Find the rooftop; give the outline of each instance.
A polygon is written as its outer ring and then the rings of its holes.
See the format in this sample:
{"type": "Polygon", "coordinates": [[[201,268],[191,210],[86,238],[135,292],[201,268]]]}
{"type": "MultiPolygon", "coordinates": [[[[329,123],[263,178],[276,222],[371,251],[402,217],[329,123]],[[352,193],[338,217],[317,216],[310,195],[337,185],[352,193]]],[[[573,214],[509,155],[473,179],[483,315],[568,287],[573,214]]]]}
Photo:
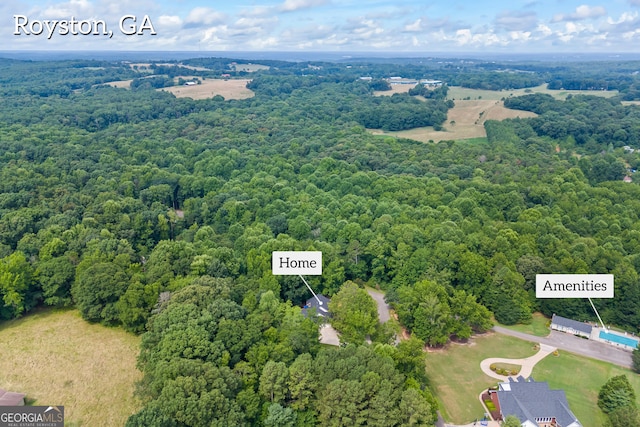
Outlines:
{"type": "Polygon", "coordinates": [[[9,392],[3,389],[0,389],[0,406],[24,406],[24,400],[25,394],[13,392],[9,392]]]}
{"type": "Polygon", "coordinates": [[[322,294],[318,294],[317,297],[313,297],[307,300],[305,304],[302,309],[302,314],[306,316],[308,312],[308,310],[313,308],[316,310],[316,314],[323,317],[328,317],[329,315],[328,306],[330,299],[322,294]]]}
{"type": "Polygon", "coordinates": [[[567,427],[578,427],[582,426],[570,409],[565,394],[563,390],[551,390],[546,382],[537,382],[532,379],[525,380],[520,376],[516,382],[501,383],[497,392],[501,412],[503,416],[514,415],[519,418],[522,423],[528,421],[537,425],[537,420],[548,418],[555,418],[559,426],[567,427]]]}
{"type": "Polygon", "coordinates": [[[591,334],[592,330],[592,326],[588,324],[574,320],[566,318],[553,314],[552,319],[552,324],[574,329],[574,330],[583,332],[587,334],[591,334]]]}

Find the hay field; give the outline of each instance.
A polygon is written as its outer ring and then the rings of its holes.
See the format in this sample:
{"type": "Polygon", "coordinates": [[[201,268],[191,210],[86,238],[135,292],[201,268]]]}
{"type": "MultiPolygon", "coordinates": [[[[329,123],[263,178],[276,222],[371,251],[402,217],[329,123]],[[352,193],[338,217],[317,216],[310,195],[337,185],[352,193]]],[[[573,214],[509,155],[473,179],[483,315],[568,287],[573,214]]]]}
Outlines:
{"type": "MultiPolygon", "coordinates": [[[[601,96],[609,98],[617,95],[618,91],[586,91],[564,90],[548,90],[546,84],[533,88],[495,91],[464,88],[450,85],[447,98],[455,101],[455,107],[449,111],[447,120],[443,125],[444,131],[434,131],[432,127],[419,128],[396,132],[388,132],[377,129],[369,129],[371,133],[377,135],[386,135],[412,139],[424,142],[437,142],[445,140],[455,140],[486,137],[484,126],[485,120],[503,120],[507,118],[519,118],[535,117],[534,113],[504,108],[503,99],[533,93],[547,93],[562,101],[569,95],[585,94],[601,96]]],[[[396,93],[404,93],[409,91],[414,85],[408,85],[394,84],[391,91],[375,91],[374,96],[390,96],[396,93]]]]}
{"type": "Polygon", "coordinates": [[[416,128],[404,131],[390,132],[379,130],[370,130],[371,133],[378,135],[389,135],[397,137],[408,138],[424,142],[437,142],[445,140],[455,140],[486,137],[484,126],[485,120],[503,120],[507,118],[515,118],[536,117],[535,113],[524,111],[507,109],[501,100],[493,100],[481,99],[479,100],[456,100],[454,108],[449,110],[447,120],[443,125],[444,131],[436,131],[431,127],[416,128]]]}
{"type": "MultiPolygon", "coordinates": [[[[254,97],[254,92],[246,88],[246,84],[251,80],[247,79],[206,79],[199,85],[186,86],[184,85],[165,88],[161,89],[172,93],[177,97],[189,97],[193,99],[202,99],[211,98],[217,95],[223,96],[225,100],[232,99],[244,99],[254,97]]],[[[182,77],[186,80],[191,79],[191,77],[182,77]]]]}
{"type": "Polygon", "coordinates": [[[65,405],[65,426],[103,426],[108,427],[124,425],[128,416],[140,410],[140,404],[133,396],[136,381],[140,380],[142,375],[136,368],[136,359],[139,352],[140,338],[124,331],[85,322],[76,310],[63,311],[47,309],[38,311],[19,319],[0,324],[0,387],[11,391],[25,393],[28,405],[65,405]]]}
{"type": "Polygon", "coordinates": [[[121,81],[115,81],[107,83],[106,84],[113,87],[120,88],[130,89],[130,85],[133,80],[131,79],[127,80],[121,81]]]}
{"type": "Polygon", "coordinates": [[[454,86],[450,86],[447,98],[457,100],[468,98],[472,100],[474,99],[495,100],[500,100],[504,98],[520,96],[533,93],[543,93],[548,94],[557,99],[562,100],[566,99],[568,95],[589,95],[600,96],[608,98],[618,95],[618,91],[608,91],[552,90],[547,89],[547,84],[535,87],[523,89],[515,89],[495,91],[489,90],[470,89],[454,86]]]}

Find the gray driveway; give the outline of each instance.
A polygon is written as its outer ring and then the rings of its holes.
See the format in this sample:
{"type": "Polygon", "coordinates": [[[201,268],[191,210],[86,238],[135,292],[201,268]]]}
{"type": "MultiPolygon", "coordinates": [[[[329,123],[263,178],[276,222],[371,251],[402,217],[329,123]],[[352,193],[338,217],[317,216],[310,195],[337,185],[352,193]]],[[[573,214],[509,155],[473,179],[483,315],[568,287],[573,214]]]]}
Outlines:
{"type": "Polygon", "coordinates": [[[366,288],[367,291],[372,298],[376,301],[379,320],[380,323],[385,323],[390,319],[389,306],[384,299],[384,293],[370,288],[366,288]]]}
{"type": "Polygon", "coordinates": [[[632,364],[632,353],[601,342],[579,338],[573,335],[557,331],[553,331],[546,337],[539,337],[515,331],[499,326],[494,326],[493,330],[499,333],[512,336],[532,342],[546,344],[568,352],[615,364],[627,368],[631,368],[632,364]]]}

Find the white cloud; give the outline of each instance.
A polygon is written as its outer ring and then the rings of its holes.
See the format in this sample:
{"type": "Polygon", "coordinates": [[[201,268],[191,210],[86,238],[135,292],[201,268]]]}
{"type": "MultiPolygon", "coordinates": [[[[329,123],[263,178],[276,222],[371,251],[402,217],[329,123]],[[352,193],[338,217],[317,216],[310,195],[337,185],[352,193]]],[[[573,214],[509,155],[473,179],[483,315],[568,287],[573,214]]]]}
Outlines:
{"type": "Polygon", "coordinates": [[[226,16],[222,13],[210,8],[204,7],[197,7],[192,9],[188,15],[185,20],[185,27],[194,27],[211,25],[220,23],[226,21],[226,16]]]}
{"type": "Polygon", "coordinates": [[[540,32],[544,36],[550,36],[554,33],[553,32],[547,25],[543,24],[539,24],[536,29],[536,31],[540,32]]]}
{"type": "Polygon", "coordinates": [[[269,18],[252,18],[242,17],[236,20],[234,26],[241,28],[260,28],[266,29],[271,26],[278,22],[277,15],[269,18]]]}
{"type": "Polygon", "coordinates": [[[417,32],[422,31],[422,19],[418,18],[416,21],[410,24],[405,25],[404,30],[404,31],[409,32],[417,32]]]}
{"type": "Polygon", "coordinates": [[[183,23],[182,19],[178,16],[177,16],[162,15],[158,17],[158,24],[164,27],[180,27],[183,23]]]}
{"type": "Polygon", "coordinates": [[[528,31],[511,31],[513,32],[509,32],[509,36],[512,41],[526,41],[531,40],[531,35],[532,33],[528,31]]]}
{"type": "Polygon", "coordinates": [[[329,2],[326,0],[285,0],[278,9],[285,12],[291,12],[303,9],[306,9],[324,5],[329,2]]]}
{"type": "Polygon", "coordinates": [[[638,12],[623,12],[619,19],[614,21],[611,17],[607,17],[607,23],[612,25],[616,25],[624,23],[634,22],[637,20],[638,16],[638,12]]]}
{"type": "Polygon", "coordinates": [[[507,43],[505,40],[501,40],[496,34],[490,31],[482,33],[472,33],[471,29],[467,29],[456,30],[455,39],[456,43],[460,46],[466,46],[468,45],[482,47],[484,46],[503,45],[507,43]]]}
{"type": "Polygon", "coordinates": [[[592,7],[588,5],[581,5],[577,7],[575,12],[570,14],[558,14],[553,17],[552,22],[575,21],[597,18],[606,15],[606,11],[604,7],[598,6],[592,7]]]}

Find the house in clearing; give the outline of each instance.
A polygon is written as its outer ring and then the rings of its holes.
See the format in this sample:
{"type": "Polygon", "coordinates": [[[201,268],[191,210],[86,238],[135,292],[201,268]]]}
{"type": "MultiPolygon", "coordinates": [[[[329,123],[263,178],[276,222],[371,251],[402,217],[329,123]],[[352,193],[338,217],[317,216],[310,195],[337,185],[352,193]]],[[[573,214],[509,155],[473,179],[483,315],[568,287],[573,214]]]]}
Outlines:
{"type": "Polygon", "coordinates": [[[551,329],[573,334],[574,335],[583,336],[589,338],[591,335],[593,327],[589,324],[566,318],[553,314],[551,322],[551,329]]]}
{"type": "Polygon", "coordinates": [[[25,394],[13,392],[9,392],[3,389],[0,389],[0,406],[25,406],[25,401],[24,403],[25,394]]]}
{"type": "Polygon", "coordinates": [[[311,309],[315,309],[315,314],[325,319],[329,317],[328,305],[330,301],[330,299],[322,294],[318,294],[317,297],[313,297],[307,300],[305,304],[302,309],[302,313],[306,317],[311,309]]]}
{"type": "Polygon", "coordinates": [[[522,427],[582,427],[582,425],[570,409],[565,394],[563,390],[551,390],[546,382],[537,382],[530,378],[526,381],[521,375],[516,382],[511,377],[509,382],[500,383],[497,391],[490,391],[490,397],[500,415],[503,420],[510,415],[516,416],[520,421],[522,427]]]}

